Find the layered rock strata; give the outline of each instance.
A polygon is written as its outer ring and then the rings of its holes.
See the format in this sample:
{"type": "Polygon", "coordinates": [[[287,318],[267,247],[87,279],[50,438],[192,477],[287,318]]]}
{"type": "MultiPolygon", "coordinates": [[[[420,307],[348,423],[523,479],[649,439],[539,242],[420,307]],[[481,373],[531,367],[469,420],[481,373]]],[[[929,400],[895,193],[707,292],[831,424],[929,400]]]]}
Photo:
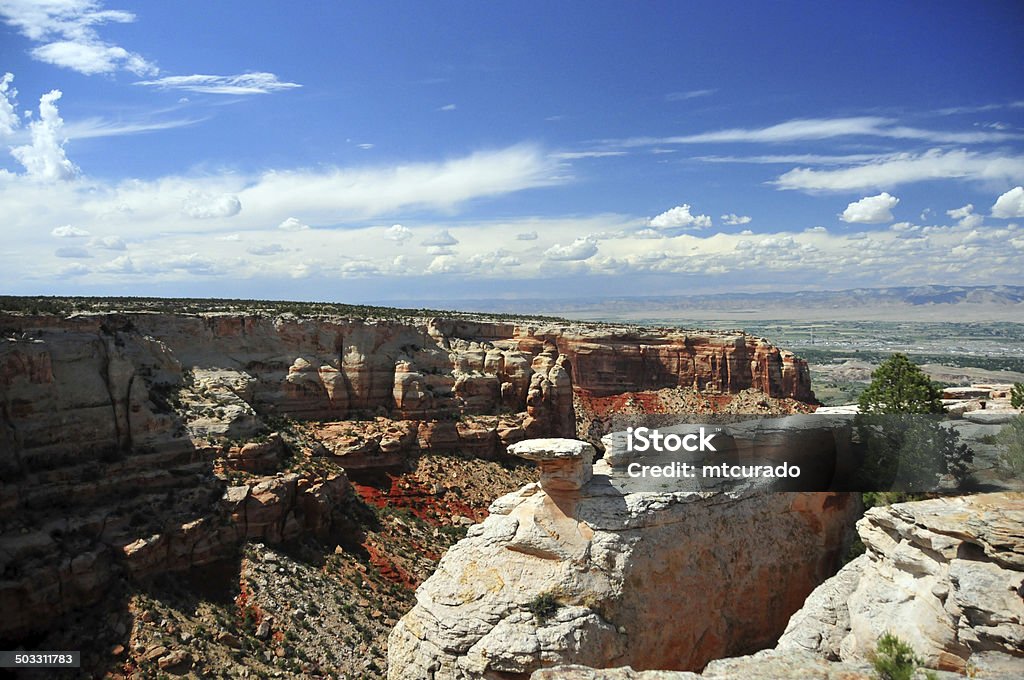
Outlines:
{"type": "Polygon", "coordinates": [[[253,538],[276,544],[308,532],[323,536],[348,527],[345,510],[351,487],[343,475],[290,474],[256,478],[222,492],[215,479],[187,480],[192,486],[137,488],[116,498],[100,498],[90,507],[61,506],[46,514],[27,514],[6,520],[0,540],[0,605],[0,638],[14,638],[46,627],[54,618],[100,599],[121,576],[144,577],[204,565],[233,556],[243,541],[253,538]]]}
{"type": "Polygon", "coordinates": [[[417,605],[396,626],[389,639],[389,678],[521,678],[542,667],[570,663],[601,667],[629,665],[637,669],[700,669],[711,659],[748,652],[771,645],[809,592],[835,570],[858,505],[851,495],[752,491],[740,493],[625,493],[616,482],[619,475],[603,461],[590,465],[590,445],[566,440],[543,440],[518,443],[510,450],[541,463],[541,481],[494,501],[490,516],[444,556],[435,574],[417,590],[417,605]]]}
{"type": "Polygon", "coordinates": [[[794,615],[778,645],[780,651],[810,651],[830,660],[855,660],[868,658],[880,636],[889,631],[909,643],[929,667],[965,673],[970,669],[987,669],[986,677],[1024,677],[1024,493],[996,493],[904,503],[869,510],[856,526],[867,551],[812,593],[803,608],[794,615]]]}
{"type": "Polygon", "coordinates": [[[682,386],[724,391],[756,387],[778,397],[810,398],[806,364],[762,341],[742,335],[645,331],[542,323],[514,323],[426,318],[374,320],[331,317],[304,319],[288,315],[110,313],[61,317],[0,314],[0,602],[5,610],[22,612],[0,622],[0,634],[11,633],[98,598],[117,573],[143,574],[192,565],[230,552],[245,538],[285,539],[299,529],[319,532],[326,511],[309,497],[335,499],[343,482],[316,475],[280,482],[239,499],[213,471],[265,475],[271,480],[288,455],[321,456],[349,468],[397,464],[422,451],[456,451],[489,458],[528,436],[575,435],[574,392],[605,394],[616,390],[682,386]],[[326,421],[311,427],[319,441],[305,449],[274,434],[282,418],[326,421]]]}

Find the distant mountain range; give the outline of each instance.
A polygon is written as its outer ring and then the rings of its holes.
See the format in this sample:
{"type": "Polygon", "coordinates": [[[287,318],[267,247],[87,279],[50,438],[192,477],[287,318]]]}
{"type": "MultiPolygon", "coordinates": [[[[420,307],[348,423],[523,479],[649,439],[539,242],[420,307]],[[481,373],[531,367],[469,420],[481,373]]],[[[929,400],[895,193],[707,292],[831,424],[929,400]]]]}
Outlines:
{"type": "Polygon", "coordinates": [[[772,292],[658,296],[612,297],[588,299],[506,299],[402,302],[406,305],[441,308],[453,306],[466,311],[545,314],[583,319],[587,318],[628,321],[672,321],[678,319],[836,319],[931,321],[1016,321],[1024,323],[1024,286],[1001,285],[989,286],[963,286],[925,285],[912,287],[862,288],[832,291],[772,292]]]}

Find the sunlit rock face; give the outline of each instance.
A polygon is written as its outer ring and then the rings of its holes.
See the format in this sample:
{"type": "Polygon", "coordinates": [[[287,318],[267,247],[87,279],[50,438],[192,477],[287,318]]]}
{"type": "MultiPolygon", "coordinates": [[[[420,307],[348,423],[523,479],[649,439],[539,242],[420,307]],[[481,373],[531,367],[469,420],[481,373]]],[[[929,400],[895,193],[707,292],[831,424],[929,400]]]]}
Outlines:
{"type": "Polygon", "coordinates": [[[777,648],[810,651],[829,659],[855,660],[868,658],[880,636],[889,631],[910,644],[929,667],[962,672],[970,666],[987,669],[985,677],[1021,677],[1024,672],[1024,493],[995,493],[903,503],[869,510],[856,526],[867,551],[817,589],[791,621],[777,648]]]}
{"type": "Polygon", "coordinates": [[[501,457],[506,447],[528,437],[576,436],[575,398],[580,390],[639,389],[694,384],[724,390],[762,385],[777,397],[808,394],[797,362],[788,383],[786,355],[745,336],[697,336],[578,326],[568,323],[498,322],[422,317],[375,319],[232,313],[179,314],[105,313],[67,317],[0,314],[0,537],[0,603],[5,614],[0,634],[43,626],[55,616],[101,598],[110,582],[126,572],[144,574],[209,562],[234,550],[245,538],[284,539],[329,525],[334,500],[343,495],[344,478],[270,476],[288,451],[269,423],[280,416],[316,422],[317,448],[306,455],[324,456],[347,468],[395,465],[421,453],[458,451],[481,458],[501,457]],[[265,488],[227,494],[212,469],[216,458],[228,469],[268,475],[265,488]],[[669,359],[617,362],[613,355],[654,356],[647,347],[662,347],[669,359]],[[602,374],[605,369],[624,371],[620,379],[602,374]]]}
{"type": "Polygon", "coordinates": [[[757,492],[740,493],[625,493],[617,486],[616,473],[601,461],[589,468],[588,444],[556,439],[521,442],[511,450],[541,464],[541,481],[494,501],[490,516],[444,556],[435,574],[417,590],[417,606],[398,623],[389,640],[389,678],[488,678],[524,677],[538,668],[571,662],[595,667],[630,666],[635,669],[700,669],[711,659],[746,653],[771,645],[814,587],[834,572],[857,511],[856,499],[846,494],[757,492]]]}

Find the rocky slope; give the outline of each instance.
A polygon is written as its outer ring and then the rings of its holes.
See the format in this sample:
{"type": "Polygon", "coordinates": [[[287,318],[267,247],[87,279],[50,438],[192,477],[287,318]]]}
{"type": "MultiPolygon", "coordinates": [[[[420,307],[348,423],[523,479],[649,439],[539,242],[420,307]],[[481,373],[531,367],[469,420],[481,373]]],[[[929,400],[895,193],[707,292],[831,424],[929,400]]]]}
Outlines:
{"type": "Polygon", "coordinates": [[[640,669],[701,669],[709,660],[770,647],[809,592],[835,570],[858,505],[851,495],[771,492],[717,493],[624,492],[617,473],[603,461],[591,466],[592,447],[580,441],[541,438],[516,444],[511,451],[538,462],[542,479],[492,503],[489,517],[443,557],[436,572],[417,591],[417,605],[396,626],[389,639],[389,677],[446,679],[525,677],[538,668],[561,663],[579,663],[600,667],[627,665],[640,669]]]}
{"type": "MultiPolygon", "coordinates": [[[[736,390],[759,389],[781,401],[812,398],[805,363],[763,341],[738,334],[688,333],[536,322],[522,323],[420,317],[376,319],[233,313],[110,313],[69,316],[0,314],[0,608],[0,640],[15,641],[52,626],[56,618],[101,599],[116,585],[215,563],[236,555],[244,541],[257,540],[273,545],[308,537],[352,536],[351,502],[373,501],[373,487],[348,481],[357,472],[401,468],[425,453],[501,459],[506,446],[527,437],[576,433],[575,400],[612,397],[622,390],[693,389],[721,400],[736,390]]],[[[446,502],[433,506],[431,521],[450,524],[452,512],[468,519],[482,519],[481,505],[446,502]]],[[[452,499],[467,484],[440,484],[424,496],[452,499]]]]}
{"type": "Polygon", "coordinates": [[[992,677],[1021,677],[1024,673],[1024,493],[1002,493],[935,499],[870,509],[856,526],[867,551],[815,591],[790,622],[778,645],[779,650],[809,651],[828,659],[854,660],[867,658],[881,634],[890,631],[911,644],[928,667],[959,672],[988,668],[992,677]]]}
{"type": "Polygon", "coordinates": [[[700,674],[672,671],[635,671],[630,667],[600,668],[578,665],[563,665],[534,671],[532,680],[672,680],[768,678],[781,680],[796,677],[822,680],[876,678],[870,662],[879,637],[888,632],[908,643],[925,666],[941,679],[964,677],[1015,680],[1024,674],[1024,493],[1005,492],[911,502],[870,509],[856,526],[867,551],[811,592],[803,607],[793,615],[775,648],[749,656],[712,660],[700,674]]]}

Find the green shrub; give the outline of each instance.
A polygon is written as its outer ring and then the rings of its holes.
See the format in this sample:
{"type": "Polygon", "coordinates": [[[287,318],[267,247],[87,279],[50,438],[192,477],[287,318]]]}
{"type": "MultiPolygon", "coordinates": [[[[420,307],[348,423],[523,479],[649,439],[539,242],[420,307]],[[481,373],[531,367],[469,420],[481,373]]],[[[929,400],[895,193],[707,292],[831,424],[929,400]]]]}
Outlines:
{"type": "MultiPolygon", "coordinates": [[[[865,447],[865,458],[860,470],[860,483],[868,490],[892,489],[894,485],[905,491],[935,491],[939,476],[946,473],[952,475],[960,486],[969,475],[974,453],[966,444],[960,442],[958,431],[942,426],[938,420],[928,416],[891,414],[882,416],[858,415],[855,420],[858,436],[865,447]]],[[[875,505],[865,498],[866,505],[875,505]]]]}
{"type": "Polygon", "coordinates": [[[1016,383],[1012,386],[1010,394],[1011,407],[1018,409],[1024,409],[1024,383],[1016,383]]]}
{"type": "Polygon", "coordinates": [[[527,608],[534,616],[538,624],[542,625],[555,614],[561,605],[555,592],[548,591],[539,594],[527,604],[527,608]]]}
{"type": "Polygon", "coordinates": [[[917,366],[912,363],[905,354],[895,353],[888,359],[882,362],[876,370],[872,372],[872,382],[860,395],[858,402],[860,412],[867,414],[885,414],[902,413],[925,414],[940,414],[945,412],[941,402],[941,389],[917,366]]]}
{"type": "MultiPolygon", "coordinates": [[[[875,677],[879,680],[913,680],[916,671],[924,662],[917,657],[910,645],[891,633],[885,633],[878,640],[875,652],[871,656],[871,660],[875,673],[875,677]]],[[[925,677],[930,679],[936,677],[934,673],[926,670],[925,677]]]]}
{"type": "Polygon", "coordinates": [[[1006,424],[995,437],[995,443],[1000,448],[999,455],[999,466],[1007,471],[1016,475],[1024,474],[1024,414],[1006,424]]]}

